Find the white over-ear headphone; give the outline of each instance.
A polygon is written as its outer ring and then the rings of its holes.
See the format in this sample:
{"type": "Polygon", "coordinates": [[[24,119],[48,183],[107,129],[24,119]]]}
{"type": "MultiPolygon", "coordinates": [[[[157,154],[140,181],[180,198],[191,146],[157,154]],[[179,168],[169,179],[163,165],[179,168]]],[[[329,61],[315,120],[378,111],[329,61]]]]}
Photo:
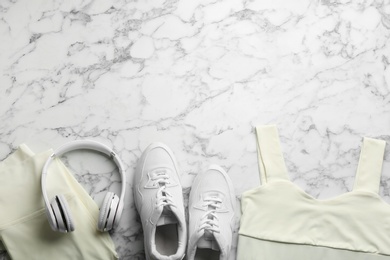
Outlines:
{"type": "Polygon", "coordinates": [[[105,145],[95,141],[86,140],[84,141],[73,141],[65,144],[57,149],[47,160],[43,168],[41,178],[41,185],[43,197],[44,199],[46,212],[50,226],[54,231],[65,232],[72,232],[75,228],[69,207],[64,196],[62,195],[56,195],[50,204],[46,191],[46,177],[48,169],[53,159],[71,151],[82,149],[94,150],[105,154],[112,158],[118,167],[122,184],[120,198],[112,192],[108,192],[105,197],[99,214],[98,227],[98,231],[108,231],[118,226],[121,215],[123,210],[126,180],[123,165],[117,154],[111,149],[105,145]]]}

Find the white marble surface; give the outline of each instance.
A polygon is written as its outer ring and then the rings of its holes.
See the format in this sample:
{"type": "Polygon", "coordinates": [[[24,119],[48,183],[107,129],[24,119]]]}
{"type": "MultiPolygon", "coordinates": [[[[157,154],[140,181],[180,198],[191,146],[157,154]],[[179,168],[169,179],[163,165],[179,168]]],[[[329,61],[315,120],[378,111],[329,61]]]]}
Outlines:
{"type": "MultiPolygon", "coordinates": [[[[382,0],[325,0],[319,1],[297,0],[219,0],[121,1],[95,0],[50,1],[46,0],[0,0],[0,160],[4,159],[23,142],[36,151],[55,148],[68,141],[78,139],[94,139],[114,147],[125,163],[128,179],[125,213],[119,229],[112,235],[121,259],[144,259],[142,230],[133,202],[131,187],[136,162],[145,147],[153,141],[161,141],[169,145],[176,154],[181,171],[184,193],[188,195],[193,177],[212,163],[221,164],[233,180],[238,201],[242,192],[259,185],[255,140],[253,125],[276,123],[280,130],[282,145],[292,180],[310,194],[318,198],[328,198],[351,190],[363,135],[390,141],[390,2],[382,0]]],[[[68,154],[66,162],[75,172],[76,177],[99,204],[107,189],[118,190],[118,174],[100,174],[114,171],[113,165],[93,154],[68,154]]],[[[387,147],[380,193],[390,203],[390,151],[387,147]]]]}

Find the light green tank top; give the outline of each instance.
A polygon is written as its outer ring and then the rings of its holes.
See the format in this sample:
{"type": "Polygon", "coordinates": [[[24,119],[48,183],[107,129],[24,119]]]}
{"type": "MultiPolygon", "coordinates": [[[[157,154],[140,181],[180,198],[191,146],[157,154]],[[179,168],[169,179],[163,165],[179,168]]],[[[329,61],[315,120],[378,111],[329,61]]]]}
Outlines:
{"type": "Polygon", "coordinates": [[[352,191],[331,199],[321,200],[314,198],[289,181],[279,141],[278,133],[275,126],[260,126],[256,128],[259,163],[262,186],[243,193],[241,204],[242,213],[239,237],[237,259],[248,260],[252,259],[267,260],[316,260],[320,259],[343,260],[369,260],[390,259],[390,205],[383,201],[378,194],[385,145],[384,141],[368,138],[364,138],[354,186],[352,191]]]}

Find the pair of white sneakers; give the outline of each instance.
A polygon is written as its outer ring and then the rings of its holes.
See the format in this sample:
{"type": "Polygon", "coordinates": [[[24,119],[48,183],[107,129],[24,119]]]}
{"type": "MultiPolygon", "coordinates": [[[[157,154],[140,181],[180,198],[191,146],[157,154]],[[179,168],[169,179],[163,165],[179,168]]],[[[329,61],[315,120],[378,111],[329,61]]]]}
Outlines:
{"type": "MultiPolygon", "coordinates": [[[[182,191],[176,160],[171,150],[165,145],[161,143],[153,143],[144,151],[138,163],[134,179],[134,196],[135,204],[140,216],[144,233],[144,241],[146,260],[174,260],[183,259],[186,251],[187,239],[187,229],[182,191]]],[[[187,253],[187,260],[207,259],[212,260],[216,259],[223,260],[227,259],[230,252],[234,223],[235,197],[232,183],[225,171],[220,167],[215,165],[210,167],[206,172],[198,174],[193,183],[189,199],[189,229],[187,253]]]]}

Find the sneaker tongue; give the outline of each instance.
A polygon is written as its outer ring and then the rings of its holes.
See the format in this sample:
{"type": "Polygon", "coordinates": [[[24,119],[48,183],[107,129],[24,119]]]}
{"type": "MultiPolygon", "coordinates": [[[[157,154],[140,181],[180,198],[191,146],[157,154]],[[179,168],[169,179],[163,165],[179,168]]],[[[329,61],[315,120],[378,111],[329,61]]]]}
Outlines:
{"type": "Polygon", "coordinates": [[[205,231],[198,241],[197,246],[198,248],[202,248],[211,249],[216,251],[220,251],[220,248],[216,239],[212,232],[208,231],[205,231]]]}
{"type": "Polygon", "coordinates": [[[159,226],[170,224],[174,224],[178,223],[178,221],[175,215],[172,211],[170,207],[168,206],[164,206],[161,214],[158,220],[156,225],[159,226]]]}

